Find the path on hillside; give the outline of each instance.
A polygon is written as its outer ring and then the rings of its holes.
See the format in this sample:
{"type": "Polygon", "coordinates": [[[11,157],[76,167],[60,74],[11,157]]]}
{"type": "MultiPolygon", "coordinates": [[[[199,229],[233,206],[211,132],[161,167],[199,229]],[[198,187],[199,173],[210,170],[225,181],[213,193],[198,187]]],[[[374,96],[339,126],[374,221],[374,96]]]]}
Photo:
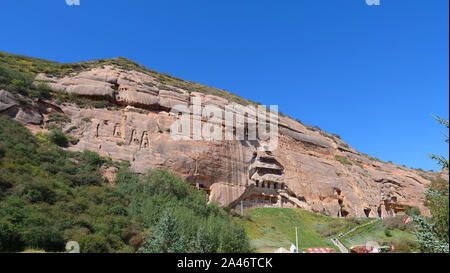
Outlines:
{"type": "Polygon", "coordinates": [[[381,219],[374,219],[369,222],[365,224],[354,227],[347,232],[338,236],[338,238],[332,238],[331,240],[333,244],[337,247],[338,247],[342,254],[343,253],[349,253],[348,249],[340,242],[339,238],[341,238],[361,228],[375,223],[379,221],[381,221],[381,219]]]}
{"type": "Polygon", "coordinates": [[[343,253],[349,253],[348,249],[337,239],[332,238],[331,240],[334,245],[339,248],[340,252],[343,253]]]}

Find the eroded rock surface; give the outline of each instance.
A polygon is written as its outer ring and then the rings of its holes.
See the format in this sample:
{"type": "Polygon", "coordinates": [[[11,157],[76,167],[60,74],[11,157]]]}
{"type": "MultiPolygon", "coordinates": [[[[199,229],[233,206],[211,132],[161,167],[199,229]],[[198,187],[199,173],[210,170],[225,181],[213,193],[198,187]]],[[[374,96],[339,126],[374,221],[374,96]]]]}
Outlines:
{"type": "MultiPolygon", "coordinates": [[[[15,98],[5,91],[0,91],[0,111],[28,124],[40,124],[51,109],[64,113],[70,120],[63,129],[73,128],[69,132],[80,141],[68,149],[81,151],[86,149],[98,152],[115,160],[129,160],[134,171],[143,173],[150,168],[164,167],[180,175],[189,183],[207,192],[209,200],[227,206],[259,207],[263,206],[282,207],[296,207],[336,217],[369,217],[388,216],[403,212],[405,206],[416,206],[425,214],[429,214],[423,205],[424,189],[429,183],[428,179],[437,174],[407,168],[369,158],[356,151],[339,139],[318,130],[314,130],[290,118],[279,116],[279,147],[270,153],[257,149],[263,144],[257,141],[237,140],[230,141],[172,140],[170,136],[170,126],[180,117],[168,114],[173,105],[181,104],[191,107],[194,97],[201,97],[204,104],[215,105],[222,109],[228,104],[243,108],[221,97],[181,89],[174,86],[162,86],[151,76],[137,71],[126,71],[114,66],[105,66],[61,78],[52,78],[42,74],[37,75],[37,80],[47,82],[52,89],[97,99],[105,99],[116,105],[116,110],[82,108],[70,103],[57,104],[51,101],[38,101],[38,107],[25,108],[20,106],[15,98]],[[345,158],[347,163],[336,160],[337,157],[345,158]]],[[[103,170],[109,178],[115,170],[103,170]]],[[[204,122],[204,117],[194,117],[204,122]]]]}

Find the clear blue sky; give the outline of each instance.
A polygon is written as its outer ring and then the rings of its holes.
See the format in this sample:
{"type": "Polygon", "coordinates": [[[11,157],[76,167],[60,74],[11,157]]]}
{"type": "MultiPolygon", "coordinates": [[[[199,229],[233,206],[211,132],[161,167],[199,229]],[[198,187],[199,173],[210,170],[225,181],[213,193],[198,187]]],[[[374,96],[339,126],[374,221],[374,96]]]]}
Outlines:
{"type": "Polygon", "coordinates": [[[317,125],[329,132],[338,134],[353,147],[360,151],[387,161],[425,169],[437,169],[435,162],[427,158],[427,153],[448,154],[448,146],[442,142],[441,127],[432,119],[431,114],[449,117],[449,0],[381,0],[381,6],[367,6],[364,0],[298,0],[294,1],[238,0],[182,0],[148,1],[81,0],[81,6],[67,6],[64,0],[41,1],[16,0],[2,2],[0,10],[0,50],[63,62],[67,62],[124,56],[155,70],[236,93],[246,98],[265,104],[278,104],[281,111],[310,125],[317,125]]]}

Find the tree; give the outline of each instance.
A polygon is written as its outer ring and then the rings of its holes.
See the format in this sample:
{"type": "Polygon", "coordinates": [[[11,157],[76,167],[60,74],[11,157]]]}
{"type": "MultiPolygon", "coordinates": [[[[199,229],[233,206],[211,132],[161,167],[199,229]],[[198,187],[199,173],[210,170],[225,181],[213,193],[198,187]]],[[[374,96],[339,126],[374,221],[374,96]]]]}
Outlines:
{"type": "Polygon", "coordinates": [[[61,147],[67,147],[69,142],[67,138],[60,129],[52,129],[48,135],[49,140],[55,144],[61,147]]]}
{"type": "Polygon", "coordinates": [[[9,222],[4,220],[0,220],[0,252],[16,251],[20,249],[22,246],[21,238],[17,229],[14,225],[9,222]]]}
{"type": "Polygon", "coordinates": [[[154,232],[150,233],[150,238],[146,239],[143,246],[140,250],[145,253],[182,253],[187,252],[188,247],[183,237],[178,234],[175,220],[173,215],[170,211],[166,210],[163,214],[162,218],[157,222],[156,228],[154,232]]]}
{"type": "MultiPolygon", "coordinates": [[[[446,159],[444,156],[430,155],[431,158],[437,160],[439,165],[440,165],[444,168],[443,169],[449,170],[449,159],[446,159]]],[[[444,125],[447,129],[448,131],[449,127],[449,120],[443,119],[438,116],[435,117],[435,118],[439,123],[444,125]]],[[[447,143],[449,143],[449,137],[448,133],[442,132],[443,134],[446,138],[444,141],[447,143]]]]}
{"type": "MultiPolygon", "coordinates": [[[[415,224],[415,234],[420,248],[422,252],[434,252],[438,253],[443,252],[449,253],[449,183],[447,180],[440,178],[436,178],[425,191],[425,200],[424,204],[429,208],[431,216],[429,219],[422,217],[414,217],[413,220],[415,224]]],[[[449,170],[449,160],[442,156],[430,155],[431,158],[437,160],[439,165],[441,165],[444,170],[449,170]]],[[[449,121],[435,116],[439,123],[444,125],[449,130],[449,121]]],[[[444,141],[449,144],[449,137],[447,133],[443,132],[446,138],[444,141]]]]}

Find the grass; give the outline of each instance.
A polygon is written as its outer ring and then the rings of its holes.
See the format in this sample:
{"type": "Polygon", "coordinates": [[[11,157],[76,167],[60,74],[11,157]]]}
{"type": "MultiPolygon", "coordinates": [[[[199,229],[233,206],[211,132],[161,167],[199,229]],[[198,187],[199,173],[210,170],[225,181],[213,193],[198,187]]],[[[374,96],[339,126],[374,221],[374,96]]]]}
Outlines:
{"type": "Polygon", "coordinates": [[[342,156],[337,155],[335,156],[335,160],[336,160],[341,163],[345,165],[353,165],[353,163],[349,160],[346,158],[342,156]]]}
{"type": "Polygon", "coordinates": [[[251,240],[251,246],[258,252],[272,252],[280,247],[289,248],[291,243],[295,244],[295,227],[298,227],[299,245],[299,250],[302,251],[306,248],[315,247],[329,247],[337,249],[330,240],[330,236],[349,230],[353,227],[365,222],[367,219],[354,219],[334,218],[312,213],[307,211],[297,209],[285,208],[259,208],[247,210],[248,216],[234,219],[244,226],[251,240]]]}
{"type": "Polygon", "coordinates": [[[412,252],[416,251],[417,246],[415,242],[415,237],[411,231],[406,230],[394,229],[390,229],[386,228],[382,221],[377,223],[363,227],[359,229],[345,237],[340,240],[348,249],[353,246],[364,245],[369,241],[374,241],[381,245],[386,245],[388,246],[393,244],[396,248],[396,252],[412,252]]]}
{"type": "MultiPolygon", "coordinates": [[[[329,247],[334,248],[339,251],[332,243],[330,239],[340,233],[345,233],[354,227],[367,223],[372,219],[366,218],[334,218],[297,209],[287,208],[259,208],[247,210],[247,216],[243,217],[236,217],[234,220],[243,226],[251,240],[251,245],[256,252],[265,253],[272,252],[281,247],[289,249],[290,245],[295,243],[295,227],[298,227],[299,247],[299,251],[305,251],[305,248],[318,247],[329,247]]],[[[390,227],[387,222],[392,220],[386,219],[360,228],[340,239],[340,240],[347,248],[358,245],[364,245],[369,241],[375,241],[382,245],[395,245],[396,252],[412,252],[417,251],[417,246],[415,242],[415,238],[410,229],[400,229],[394,226],[390,227]]]]}
{"type": "Polygon", "coordinates": [[[383,162],[379,159],[366,154],[362,153],[360,153],[361,155],[372,161],[383,162]]]}
{"type": "Polygon", "coordinates": [[[46,250],[36,249],[26,249],[18,253],[49,253],[45,251],[46,250]]]}

